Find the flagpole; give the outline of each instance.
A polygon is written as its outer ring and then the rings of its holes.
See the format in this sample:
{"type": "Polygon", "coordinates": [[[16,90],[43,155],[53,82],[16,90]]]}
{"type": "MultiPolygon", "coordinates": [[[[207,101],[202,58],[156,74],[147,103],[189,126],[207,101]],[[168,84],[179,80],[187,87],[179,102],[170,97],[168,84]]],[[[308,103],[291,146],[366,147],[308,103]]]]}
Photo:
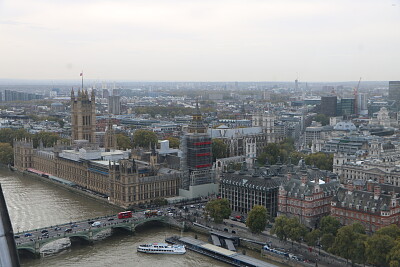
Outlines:
{"type": "Polygon", "coordinates": [[[82,92],[83,90],[83,69],[81,73],[82,81],[82,92]]]}

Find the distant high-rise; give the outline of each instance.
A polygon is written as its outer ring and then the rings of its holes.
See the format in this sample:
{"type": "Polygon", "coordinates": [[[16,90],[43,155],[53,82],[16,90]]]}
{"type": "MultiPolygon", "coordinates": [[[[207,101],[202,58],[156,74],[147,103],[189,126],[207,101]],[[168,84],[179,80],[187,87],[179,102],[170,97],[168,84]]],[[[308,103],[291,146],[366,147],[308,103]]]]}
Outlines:
{"type": "Polygon", "coordinates": [[[120,96],[116,95],[112,95],[114,96],[109,96],[108,100],[108,104],[109,114],[118,115],[122,114],[121,113],[120,108],[120,96]]]}
{"type": "Polygon", "coordinates": [[[102,98],[108,98],[110,95],[109,90],[107,89],[103,89],[102,94],[102,98]]]}
{"type": "Polygon", "coordinates": [[[337,96],[322,96],[321,98],[320,113],[330,117],[336,116],[337,104],[337,96]]]}
{"type": "Polygon", "coordinates": [[[394,100],[395,102],[393,106],[396,112],[400,110],[400,81],[389,81],[389,100],[394,100]]]}

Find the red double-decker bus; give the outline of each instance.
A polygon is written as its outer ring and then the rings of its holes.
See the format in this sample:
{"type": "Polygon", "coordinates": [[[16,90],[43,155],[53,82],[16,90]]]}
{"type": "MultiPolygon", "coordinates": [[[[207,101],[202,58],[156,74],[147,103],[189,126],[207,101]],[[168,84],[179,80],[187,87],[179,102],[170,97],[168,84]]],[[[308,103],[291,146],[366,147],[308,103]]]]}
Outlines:
{"type": "Polygon", "coordinates": [[[118,213],[118,219],[120,219],[131,218],[132,216],[132,211],[124,211],[126,212],[122,212],[118,213]]]}

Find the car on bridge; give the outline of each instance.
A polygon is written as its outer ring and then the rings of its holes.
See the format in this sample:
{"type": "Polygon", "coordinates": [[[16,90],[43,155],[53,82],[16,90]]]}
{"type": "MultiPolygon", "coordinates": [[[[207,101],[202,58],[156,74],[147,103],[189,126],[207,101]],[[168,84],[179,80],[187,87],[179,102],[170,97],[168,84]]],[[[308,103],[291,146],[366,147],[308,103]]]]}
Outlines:
{"type": "Polygon", "coordinates": [[[101,223],[100,221],[97,221],[95,222],[90,226],[95,227],[97,227],[95,226],[100,227],[101,223]]]}

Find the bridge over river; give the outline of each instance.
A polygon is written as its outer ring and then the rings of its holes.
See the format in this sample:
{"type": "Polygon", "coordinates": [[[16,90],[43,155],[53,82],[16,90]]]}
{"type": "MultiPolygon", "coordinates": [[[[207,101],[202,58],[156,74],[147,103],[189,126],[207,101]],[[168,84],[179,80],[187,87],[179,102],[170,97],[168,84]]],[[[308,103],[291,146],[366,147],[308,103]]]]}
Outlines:
{"type": "Polygon", "coordinates": [[[136,227],[152,221],[157,221],[177,225],[177,226],[181,224],[168,216],[145,216],[143,212],[136,212],[132,214],[132,218],[118,219],[118,215],[114,215],[95,218],[77,222],[73,222],[26,231],[15,234],[15,239],[18,250],[25,251],[33,254],[37,257],[40,257],[40,249],[45,245],[63,238],[68,238],[72,241],[79,241],[91,244],[95,239],[96,234],[108,229],[123,229],[131,233],[135,232],[136,227]],[[99,226],[92,226],[93,222],[99,222],[99,226]]]}

